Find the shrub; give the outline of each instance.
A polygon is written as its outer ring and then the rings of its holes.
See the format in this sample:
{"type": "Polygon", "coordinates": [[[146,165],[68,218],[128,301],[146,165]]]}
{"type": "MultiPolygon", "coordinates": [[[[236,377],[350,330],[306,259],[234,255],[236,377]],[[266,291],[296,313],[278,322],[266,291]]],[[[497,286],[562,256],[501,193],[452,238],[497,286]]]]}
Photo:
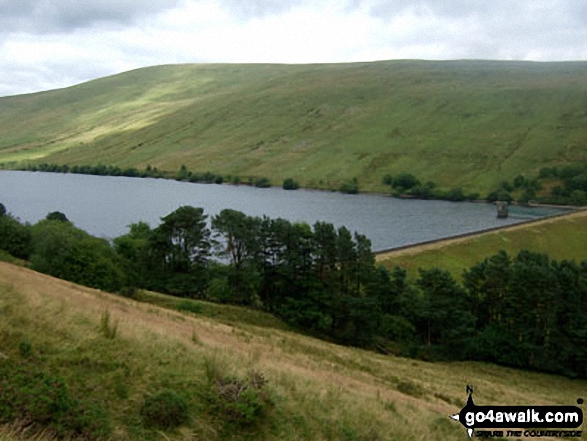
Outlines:
{"type": "Polygon", "coordinates": [[[464,193],[462,189],[460,188],[452,188],[447,192],[446,197],[449,201],[456,201],[456,202],[460,201],[464,201],[466,198],[464,193]]]}
{"type": "Polygon", "coordinates": [[[260,188],[269,188],[270,186],[270,182],[268,178],[263,177],[261,178],[256,179],[254,183],[255,187],[260,188]]]}
{"type": "Polygon", "coordinates": [[[420,185],[420,181],[413,175],[409,173],[403,173],[394,178],[392,183],[392,187],[407,190],[411,189],[413,187],[420,185]]]}
{"type": "Polygon", "coordinates": [[[359,189],[358,182],[356,178],[352,178],[354,179],[351,181],[347,181],[342,183],[339,189],[341,193],[353,194],[357,194],[359,189]]]}
{"type": "Polygon", "coordinates": [[[94,403],[83,403],[73,398],[70,394],[66,384],[61,378],[48,374],[34,365],[13,365],[4,361],[0,366],[0,420],[0,424],[13,423],[26,425],[28,431],[36,431],[46,428],[59,439],[84,439],[107,438],[111,431],[109,416],[100,406],[94,403]]]}
{"type": "Polygon", "coordinates": [[[248,377],[244,380],[233,377],[229,377],[217,378],[214,374],[215,380],[213,386],[211,399],[213,408],[225,418],[228,422],[244,426],[251,426],[260,422],[267,414],[269,408],[272,404],[266,389],[266,381],[264,377],[261,373],[252,370],[248,377]]]}
{"type": "Polygon", "coordinates": [[[283,189],[288,190],[296,190],[299,188],[299,184],[293,179],[292,178],[288,178],[284,180],[283,185],[283,189]]]}
{"type": "Polygon", "coordinates": [[[140,411],[146,425],[163,429],[167,429],[179,426],[188,420],[188,406],[186,401],[176,392],[169,389],[165,389],[146,397],[140,411]]]}

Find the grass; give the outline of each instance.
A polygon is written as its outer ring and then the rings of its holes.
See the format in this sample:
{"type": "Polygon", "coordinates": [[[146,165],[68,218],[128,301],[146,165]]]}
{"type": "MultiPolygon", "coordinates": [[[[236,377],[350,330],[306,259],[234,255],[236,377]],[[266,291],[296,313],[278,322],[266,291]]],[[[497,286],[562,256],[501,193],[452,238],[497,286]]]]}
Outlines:
{"type": "MultiPolygon", "coordinates": [[[[476,404],[574,404],[587,388],[587,382],[480,363],[431,363],[382,355],[332,344],[296,334],[280,326],[272,328],[268,321],[255,326],[250,317],[241,324],[239,318],[257,314],[244,309],[221,322],[206,315],[208,305],[202,304],[202,314],[176,311],[171,297],[165,307],[144,303],[65,282],[12,264],[0,262],[0,358],[17,363],[31,363],[64,380],[72,396],[81,397],[107,409],[112,427],[111,439],[303,440],[462,440],[466,435],[462,427],[447,417],[458,411],[466,398],[465,385],[474,385],[476,404]],[[251,384],[253,378],[263,378],[265,399],[272,404],[261,413],[254,413],[253,426],[226,422],[226,407],[219,406],[218,401],[231,385],[251,384]],[[187,406],[188,417],[177,429],[155,429],[145,423],[143,410],[148,397],[160,396],[171,390],[174,398],[187,406]],[[111,321],[119,322],[115,339],[109,339],[100,332],[105,310],[111,321]],[[210,379],[225,379],[214,384],[221,389],[215,400],[210,401],[210,379]],[[19,348],[21,341],[27,343],[26,359],[19,348]]],[[[17,426],[0,428],[0,440],[17,440],[22,432],[17,426]]],[[[29,429],[26,436],[43,441],[50,439],[49,432],[34,433],[29,429]]],[[[248,404],[256,411],[259,401],[253,396],[247,395],[248,404]]],[[[166,296],[146,293],[162,305],[166,296]]]]}
{"type": "Polygon", "coordinates": [[[334,190],[356,177],[361,191],[388,191],[380,181],[385,174],[413,173],[423,181],[432,180],[442,188],[462,187],[469,192],[487,193],[503,180],[512,180],[518,173],[534,177],[541,167],[587,161],[587,109],[584,98],[587,87],[587,64],[472,61],[384,61],[380,62],[318,65],[193,65],[161,66],[133,71],[65,89],[22,96],[0,98],[0,162],[7,166],[41,162],[75,165],[100,163],[143,168],[149,165],[175,173],[183,163],[191,171],[209,171],[222,176],[265,177],[276,185],[291,177],[302,186],[334,190]]]}
{"type": "Polygon", "coordinates": [[[515,226],[489,233],[483,233],[467,238],[454,240],[449,239],[428,245],[418,245],[402,250],[385,253],[377,256],[377,260],[386,267],[391,268],[398,266],[405,268],[411,277],[417,277],[419,268],[427,269],[436,267],[450,271],[455,277],[460,278],[464,270],[501,250],[505,250],[511,256],[515,256],[520,250],[524,249],[547,254],[554,260],[573,259],[580,261],[587,260],[587,210],[564,216],[524,225],[515,226]]]}

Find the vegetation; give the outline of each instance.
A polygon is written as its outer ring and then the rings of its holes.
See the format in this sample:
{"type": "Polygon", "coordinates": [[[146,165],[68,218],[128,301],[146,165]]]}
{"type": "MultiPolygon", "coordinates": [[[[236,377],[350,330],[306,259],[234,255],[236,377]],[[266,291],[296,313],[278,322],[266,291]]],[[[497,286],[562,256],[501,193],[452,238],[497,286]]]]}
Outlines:
{"type": "MultiPolygon", "coordinates": [[[[334,345],[285,330],[271,317],[250,309],[232,307],[234,315],[230,325],[207,317],[185,314],[64,282],[20,267],[0,263],[0,307],[1,371],[13,373],[15,363],[36,379],[35,396],[67,397],[68,421],[54,417],[51,422],[24,427],[24,419],[0,427],[0,439],[50,441],[56,433],[86,439],[141,440],[169,439],[246,440],[353,439],[457,441],[466,436],[461,426],[446,417],[462,408],[466,399],[465,384],[474,385],[476,403],[515,405],[527,403],[548,405],[576,403],[577,391],[585,389],[585,381],[501,367],[485,363],[429,363],[334,345]],[[187,416],[179,426],[165,429],[151,423],[146,408],[164,409],[155,404],[170,401],[187,416]],[[259,399],[247,398],[246,415],[257,415],[250,425],[227,419],[231,401],[244,386],[258,391],[259,399]],[[117,339],[106,339],[99,331],[100,318],[106,309],[120,324],[117,339]],[[21,352],[21,342],[29,343],[30,351],[21,352]],[[49,380],[51,387],[42,386],[42,378],[49,380]],[[199,343],[193,343],[193,334],[198,335],[199,343]],[[225,393],[218,384],[228,386],[225,393]],[[145,405],[153,399],[155,405],[145,405]]],[[[202,302],[203,312],[212,316],[228,307],[202,302]]],[[[20,376],[0,376],[3,386],[9,382],[17,389],[20,376]]],[[[152,294],[162,303],[182,301],[173,297],[152,294]]],[[[21,399],[30,397],[32,381],[21,399]]]]}
{"type": "MultiPolygon", "coordinates": [[[[391,270],[376,265],[369,240],[362,235],[319,221],[312,227],[279,219],[252,217],[233,210],[224,210],[212,219],[210,230],[203,209],[185,206],[162,218],[162,223],[154,229],[143,223],[131,225],[130,232],[114,241],[114,246],[77,229],[59,216],[52,215],[25,230],[30,230],[31,268],[89,286],[136,297],[137,287],[180,296],[248,306],[272,313],[297,329],[342,343],[428,359],[481,360],[587,378],[587,372],[580,362],[585,353],[581,335],[587,331],[587,312],[584,308],[587,291],[587,260],[580,264],[568,260],[551,261],[549,256],[522,250],[512,259],[504,250],[466,269],[462,285],[447,271],[438,268],[420,269],[418,279],[409,280],[406,271],[398,267],[391,270]],[[218,259],[212,260],[213,248],[218,259]]],[[[103,336],[112,341],[118,336],[118,322],[110,322],[110,312],[102,314],[100,328],[103,336]]],[[[201,306],[185,300],[173,306],[179,310],[200,314],[201,306]]],[[[252,400],[253,389],[242,386],[244,395],[252,400]]],[[[245,404],[235,397],[237,407],[245,404]]]]}
{"type": "Polygon", "coordinates": [[[353,178],[351,181],[347,181],[342,183],[339,189],[341,193],[353,194],[357,194],[359,191],[359,186],[357,178],[353,178]]]}
{"type": "Polygon", "coordinates": [[[155,393],[146,397],[140,412],[144,419],[147,426],[152,426],[163,429],[168,429],[176,427],[186,423],[188,419],[188,403],[175,391],[166,389],[155,393]]]}
{"type": "Polygon", "coordinates": [[[573,260],[580,261],[587,260],[587,212],[582,211],[561,217],[542,220],[525,225],[512,226],[501,230],[476,235],[458,240],[450,239],[427,245],[420,245],[403,250],[393,251],[377,255],[377,261],[389,269],[399,266],[407,270],[410,279],[417,279],[419,268],[430,269],[434,267],[447,270],[457,279],[461,279],[464,271],[486,257],[495,254],[504,249],[509,255],[515,255],[522,250],[531,250],[538,253],[547,254],[553,259],[560,260],[573,260]]]}
{"type": "Polygon", "coordinates": [[[265,177],[275,184],[294,175],[301,186],[333,190],[357,176],[362,191],[386,191],[381,178],[409,173],[424,183],[433,182],[443,191],[461,187],[466,196],[475,192],[484,197],[505,181],[512,182],[517,176],[536,177],[542,168],[562,167],[586,161],[584,101],[587,71],[585,63],[536,63],[480,61],[386,61],[382,62],[317,65],[197,65],[163,66],[138,70],[61,90],[0,99],[0,161],[6,168],[48,163],[71,169],[98,165],[106,158],[125,175],[141,175],[150,166],[150,174],[175,177],[181,166],[200,172],[193,178],[205,183],[200,171],[218,176],[265,177]]]}
{"type": "Polygon", "coordinates": [[[288,190],[296,190],[300,187],[299,186],[298,182],[291,178],[288,178],[283,181],[283,189],[288,190]]]}

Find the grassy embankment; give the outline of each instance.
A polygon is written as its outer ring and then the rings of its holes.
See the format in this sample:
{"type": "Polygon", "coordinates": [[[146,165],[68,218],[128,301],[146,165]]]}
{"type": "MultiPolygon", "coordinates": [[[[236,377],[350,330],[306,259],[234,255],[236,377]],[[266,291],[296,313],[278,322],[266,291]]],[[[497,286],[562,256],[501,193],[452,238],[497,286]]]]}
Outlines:
{"type": "Polygon", "coordinates": [[[516,225],[495,231],[476,234],[469,237],[444,240],[429,244],[418,245],[400,250],[377,254],[377,261],[388,268],[399,266],[408,270],[409,275],[413,277],[418,275],[417,268],[428,268],[436,267],[450,271],[457,278],[461,278],[463,270],[467,269],[486,258],[504,249],[512,258],[522,249],[548,254],[550,258],[555,260],[572,259],[579,261],[587,260],[587,211],[581,211],[571,214],[521,225],[516,225]]]}
{"type": "MultiPolygon", "coordinates": [[[[135,301],[82,287],[6,263],[0,263],[0,331],[2,360],[24,360],[64,379],[73,395],[100,403],[109,412],[113,439],[169,439],[396,440],[463,440],[466,436],[463,427],[446,417],[460,409],[466,397],[465,384],[474,384],[477,404],[574,404],[587,388],[587,382],[477,363],[431,363],[387,356],[331,344],[291,332],[273,318],[247,310],[195,303],[202,314],[187,313],[135,301]],[[252,369],[264,374],[273,404],[257,426],[245,429],[225,426],[222,417],[213,411],[204,396],[210,369],[243,378],[252,369]],[[162,388],[173,388],[185,396],[189,403],[190,421],[177,430],[164,432],[144,427],[139,410],[146,395],[162,388]],[[105,310],[118,325],[114,338],[106,338],[100,325],[105,310]]],[[[153,294],[144,294],[150,301],[177,307],[182,300],[153,294]]],[[[0,440],[20,440],[17,429],[0,428],[0,440]]],[[[46,432],[39,439],[49,439],[46,432]]]]}
{"type": "Polygon", "coordinates": [[[361,191],[388,191],[381,183],[383,175],[411,172],[423,181],[432,180],[443,188],[457,187],[484,195],[502,182],[523,174],[533,178],[543,166],[558,166],[587,160],[586,63],[541,63],[470,61],[385,61],[381,62],[316,65],[185,65],[154,67],[108,77],[66,89],[28,95],[0,98],[0,162],[8,166],[39,162],[75,165],[113,164],[122,167],[154,167],[175,173],[183,163],[192,171],[245,177],[268,177],[275,186],[290,176],[306,187],[338,189],[341,183],[357,176],[361,191]]]}

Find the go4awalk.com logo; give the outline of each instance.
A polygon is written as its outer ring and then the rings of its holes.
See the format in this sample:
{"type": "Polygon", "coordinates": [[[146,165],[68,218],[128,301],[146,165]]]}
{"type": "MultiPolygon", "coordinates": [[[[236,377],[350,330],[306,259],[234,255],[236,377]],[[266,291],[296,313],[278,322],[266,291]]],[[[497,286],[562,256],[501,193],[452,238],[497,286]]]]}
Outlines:
{"type": "MultiPolygon", "coordinates": [[[[473,391],[472,387],[467,386],[468,399],[466,404],[460,412],[450,417],[454,420],[459,421],[467,430],[469,437],[473,436],[486,438],[497,437],[562,437],[569,438],[582,436],[582,430],[575,430],[581,427],[583,420],[583,412],[578,406],[478,406],[473,401],[472,395],[473,391]],[[480,430],[482,429],[501,429],[499,430],[480,430]]],[[[578,399],[577,404],[583,404],[583,399],[578,399]]]]}

